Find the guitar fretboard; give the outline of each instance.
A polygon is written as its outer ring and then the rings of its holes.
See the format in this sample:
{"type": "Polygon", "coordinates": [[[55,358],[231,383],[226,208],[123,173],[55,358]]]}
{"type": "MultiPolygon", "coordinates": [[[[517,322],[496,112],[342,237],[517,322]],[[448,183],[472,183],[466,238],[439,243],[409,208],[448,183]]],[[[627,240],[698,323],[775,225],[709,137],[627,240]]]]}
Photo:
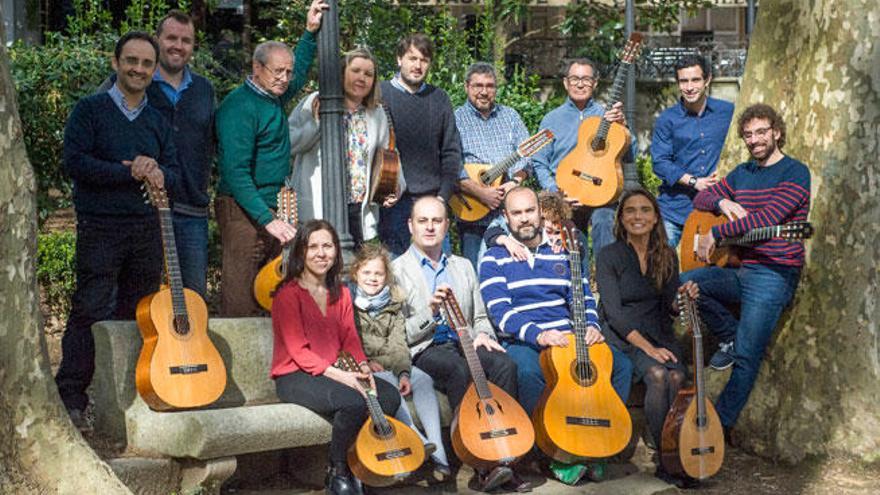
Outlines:
{"type": "MultiPolygon", "coordinates": [[[[609,94],[609,108],[621,100],[626,82],[627,76],[632,64],[622,60],[609,94]]],[[[603,117],[596,134],[591,144],[592,149],[596,151],[604,149],[611,123],[603,117]]]]}
{"type": "Polygon", "coordinates": [[[449,325],[456,331],[459,337],[461,347],[472,376],[476,391],[481,400],[489,400],[492,396],[485,373],[474,347],[473,343],[473,339],[470,334],[470,327],[464,317],[454,296],[450,293],[444,303],[444,308],[449,325]]]}
{"type": "Polygon", "coordinates": [[[783,225],[777,225],[765,227],[761,227],[753,229],[741,236],[730,238],[725,238],[718,242],[719,246],[747,246],[762,241],[768,240],[777,237],[782,237],[784,233],[791,231],[795,226],[788,224],[783,225]]]}
{"type": "Polygon", "coordinates": [[[569,261],[571,273],[571,291],[572,295],[571,310],[571,318],[576,341],[575,346],[578,365],[579,369],[589,370],[589,349],[585,342],[586,330],[584,295],[581,259],[581,255],[574,238],[576,231],[571,230],[571,246],[569,252],[569,261]]]}
{"type": "Polygon", "coordinates": [[[175,329],[178,333],[185,334],[189,331],[188,324],[183,323],[188,321],[184,290],[174,234],[172,216],[170,208],[159,208],[160,224],[168,282],[171,289],[173,314],[176,324],[175,329]]]}

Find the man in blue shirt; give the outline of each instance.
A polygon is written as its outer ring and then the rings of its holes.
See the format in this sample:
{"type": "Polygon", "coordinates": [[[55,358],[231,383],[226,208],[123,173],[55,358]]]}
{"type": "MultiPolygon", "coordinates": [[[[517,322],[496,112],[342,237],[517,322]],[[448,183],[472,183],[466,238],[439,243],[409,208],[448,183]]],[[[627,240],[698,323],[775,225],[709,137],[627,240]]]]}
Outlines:
{"type": "MultiPolygon", "coordinates": [[[[528,138],[528,132],[519,114],[514,109],[496,103],[497,79],[494,67],[486,62],[478,62],[471,65],[466,72],[465,88],[468,98],[465,104],[455,109],[455,119],[461,139],[463,163],[497,164],[515,152],[519,144],[528,138]]],[[[505,194],[528,176],[528,159],[521,159],[514,163],[504,176],[506,180],[498,187],[487,187],[469,177],[466,171],[462,168],[459,184],[461,191],[477,198],[492,211],[487,216],[475,222],[458,221],[458,230],[461,241],[462,253],[476,268],[482,237],[488,225],[498,214],[498,208],[505,194]]]]}
{"type": "MultiPolygon", "coordinates": [[[[556,171],[562,159],[577,146],[579,125],[584,119],[594,116],[603,116],[606,120],[626,125],[622,102],[615,103],[610,110],[595,101],[592,97],[598,82],[598,75],[595,63],[589,59],[579,58],[570,62],[563,78],[563,83],[568,95],[567,101],[547,114],[542,121],[540,127],[554,132],[555,140],[532,157],[534,172],[542,188],[546,190],[557,191],[556,171]]],[[[587,223],[592,221],[592,239],[594,256],[603,247],[614,242],[613,227],[616,204],[607,205],[590,211],[574,199],[568,199],[575,206],[574,221],[582,231],[586,232],[587,223]]],[[[633,160],[637,152],[636,140],[633,135],[630,153],[624,160],[633,160]]]]}
{"type": "Polygon", "coordinates": [[[711,69],[706,59],[699,55],[691,54],[682,57],[676,64],[676,75],[681,96],[678,103],[662,112],[656,122],[651,147],[653,171],[662,181],[657,198],[670,246],[676,247],[680,239],[683,224],[693,208],[692,201],[695,195],[718,182],[716,168],[733,113],[734,105],[728,102],[709,97],[708,92],[711,81],[711,69]]]}

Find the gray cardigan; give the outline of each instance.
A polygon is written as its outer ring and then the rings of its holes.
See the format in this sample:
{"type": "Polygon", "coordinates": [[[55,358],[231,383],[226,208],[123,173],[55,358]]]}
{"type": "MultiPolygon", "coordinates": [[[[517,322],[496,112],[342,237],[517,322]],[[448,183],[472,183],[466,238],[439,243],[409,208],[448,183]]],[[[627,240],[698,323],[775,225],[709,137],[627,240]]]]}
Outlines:
{"type": "MultiPolygon", "coordinates": [[[[414,356],[429,346],[432,341],[436,324],[428,304],[431,294],[423,275],[422,269],[416,256],[409,249],[392,262],[392,269],[398,285],[406,297],[402,308],[406,319],[406,335],[411,354],[414,356]]],[[[467,321],[471,322],[470,333],[473,338],[479,333],[484,333],[495,339],[495,333],[489,321],[479,289],[479,282],[470,261],[462,257],[449,255],[447,268],[452,290],[467,321]]]]}

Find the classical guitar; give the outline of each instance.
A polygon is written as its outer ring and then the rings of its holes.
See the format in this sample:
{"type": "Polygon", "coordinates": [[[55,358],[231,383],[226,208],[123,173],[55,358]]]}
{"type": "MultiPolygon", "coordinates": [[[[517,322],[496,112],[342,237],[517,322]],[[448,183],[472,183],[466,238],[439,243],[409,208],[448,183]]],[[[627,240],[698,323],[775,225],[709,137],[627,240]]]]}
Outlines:
{"type": "Polygon", "coordinates": [[[457,334],[473,380],[456,411],[451,427],[451,439],[455,453],[464,464],[481,469],[489,469],[501,464],[511,464],[530,450],[534,444],[534,431],[529,417],[516,400],[499,387],[488,381],[473,344],[469,326],[451,290],[443,302],[443,310],[449,325],[457,334]]]}
{"type": "Polygon", "coordinates": [[[177,254],[171,212],[165,190],[146,185],[150,202],[158,209],[168,282],[159,291],[140,299],[136,309],[136,320],[143,339],[143,344],[136,367],[136,387],[143,400],[154,410],[184,409],[205,406],[217,400],[225,389],[227,376],[223,360],[207,333],[208,312],[205,302],[197,292],[184,288],[177,254]]]}
{"type": "MultiPolygon", "coordinates": [[[[554,140],[553,132],[545,129],[528,138],[518,145],[517,150],[513,153],[494,165],[478,163],[464,163],[464,169],[470,178],[485,187],[496,187],[500,186],[502,178],[507,171],[521,158],[529,157],[554,140]]],[[[454,214],[463,221],[474,222],[483,218],[491,211],[489,207],[470,194],[460,192],[450,197],[450,206],[454,214]]]]}
{"type": "Polygon", "coordinates": [[[540,352],[540,362],[547,384],[533,415],[537,445],[547,455],[562,462],[574,462],[592,458],[605,458],[617,454],[628,445],[632,432],[632,423],[628,410],[611,385],[613,358],[609,345],[603,342],[587,346],[585,338],[587,331],[585,312],[581,257],[577,231],[569,225],[561,229],[562,241],[568,252],[571,275],[571,298],[570,308],[573,332],[569,337],[569,345],[565,347],[551,346],[540,352]]]}
{"type": "MultiPolygon", "coordinates": [[[[405,424],[384,414],[378,401],[376,391],[370,387],[369,380],[360,382],[366,391],[366,403],[369,413],[369,417],[358,433],[356,440],[348,450],[347,458],[349,467],[354,474],[367,485],[378,487],[388,486],[403,480],[419,468],[425,460],[424,446],[418,434],[405,424]]],[[[341,351],[338,357],[337,366],[344,371],[360,372],[360,368],[351,354],[341,351]]]]}
{"type": "Polygon", "coordinates": [[[371,202],[381,205],[389,195],[399,195],[398,186],[399,175],[401,172],[401,165],[399,152],[396,148],[396,138],[391,115],[387,107],[383,103],[382,108],[384,109],[389,129],[389,138],[388,147],[379,149],[375,152],[372,168],[370,199],[371,202]]]}
{"type": "MultiPolygon", "coordinates": [[[[622,157],[630,147],[631,137],[627,127],[617,122],[612,123],[599,116],[593,116],[583,120],[579,126],[577,145],[559,164],[556,174],[557,183],[560,189],[584,205],[595,207],[604,206],[616,200],[622,192],[623,186],[622,157]]],[[[608,98],[610,105],[620,101],[624,90],[627,74],[641,49],[641,34],[633,33],[627,42],[620,59],[620,65],[608,98]]]]}
{"type": "Polygon", "coordinates": [[[781,239],[788,242],[795,242],[809,239],[813,233],[813,226],[807,221],[798,221],[753,229],[739,237],[722,239],[718,241],[708,263],[701,261],[697,255],[697,248],[700,236],[711,235],[711,227],[728,223],[727,217],[721,214],[698,210],[693,210],[686,220],[682,230],[680,246],[680,263],[682,272],[711,265],[723,267],[728,266],[736,266],[739,262],[735,252],[730,248],[735,246],[747,247],[759,242],[775,239],[781,239]]]}
{"type": "Polygon", "coordinates": [[[682,307],[681,318],[693,335],[694,376],[695,380],[694,387],[680,390],[666,417],[661,438],[661,461],[665,469],[671,474],[699,479],[705,479],[717,473],[723,462],[725,445],[722,425],[712,403],[706,398],[704,381],[701,325],[694,300],[686,296],[680,296],[679,300],[682,307]]]}
{"type": "MultiPolygon", "coordinates": [[[[261,307],[271,312],[273,296],[278,284],[286,277],[292,245],[288,243],[282,247],[282,253],[264,266],[258,273],[254,280],[254,297],[261,307]]],[[[276,218],[295,226],[298,222],[296,191],[284,185],[277,194],[277,203],[276,218]]]]}

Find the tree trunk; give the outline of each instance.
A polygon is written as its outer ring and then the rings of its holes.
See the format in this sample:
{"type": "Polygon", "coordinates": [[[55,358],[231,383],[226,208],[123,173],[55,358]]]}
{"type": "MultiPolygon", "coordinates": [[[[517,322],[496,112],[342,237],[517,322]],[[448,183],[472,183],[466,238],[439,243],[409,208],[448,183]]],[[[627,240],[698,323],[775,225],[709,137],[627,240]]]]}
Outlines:
{"type": "MultiPolygon", "coordinates": [[[[0,485],[5,493],[104,493],[111,494],[130,493],[89,447],[69,420],[61,404],[50,368],[39,313],[34,261],[36,242],[35,179],[26,154],[5,47],[0,47],[0,183],[0,314],[0,418],[0,485]]],[[[0,38],[6,38],[0,25],[0,38]]]]}
{"type": "MultiPolygon", "coordinates": [[[[750,45],[744,81],[736,106],[737,116],[747,105],[763,101],[781,112],[788,127],[785,153],[806,163],[812,172],[812,204],[810,219],[816,228],[814,238],[807,243],[807,261],[795,301],[781,321],[748,404],[735,430],[750,450],[794,463],[808,455],[837,454],[852,455],[869,462],[880,459],[880,334],[877,302],[880,298],[880,241],[877,224],[880,215],[880,160],[880,46],[877,28],[880,17],[880,5],[874,0],[779,0],[762,3],[750,45]]],[[[732,124],[721,161],[729,169],[748,155],[732,124]]]]}

